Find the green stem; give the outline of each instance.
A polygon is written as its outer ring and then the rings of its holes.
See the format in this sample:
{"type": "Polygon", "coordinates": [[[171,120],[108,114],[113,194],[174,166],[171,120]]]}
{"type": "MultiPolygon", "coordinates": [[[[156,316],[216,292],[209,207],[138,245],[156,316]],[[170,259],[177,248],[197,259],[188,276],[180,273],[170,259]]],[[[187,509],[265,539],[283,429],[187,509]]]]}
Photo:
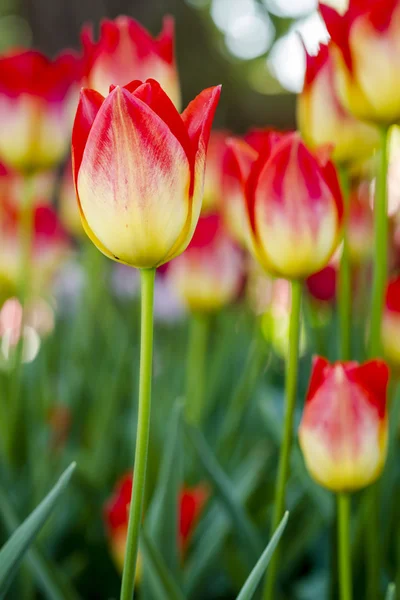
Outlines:
{"type": "Polygon", "coordinates": [[[341,360],[349,360],[351,353],[351,272],[349,256],[348,237],[349,201],[349,184],[346,172],[341,168],[340,173],[341,185],[344,204],[343,235],[343,240],[342,253],[340,265],[339,278],[338,301],[340,321],[340,356],[341,360]]]}
{"type": "Polygon", "coordinates": [[[388,198],[387,194],[388,150],[388,128],[382,128],[381,133],[381,147],[379,171],[376,183],[376,189],[374,209],[374,233],[375,237],[374,246],[372,299],[371,304],[370,332],[369,343],[369,357],[374,358],[381,354],[381,324],[387,273],[388,220],[387,211],[388,198]]]}
{"type": "Polygon", "coordinates": [[[132,497],[129,513],[129,521],[120,600],[132,600],[134,593],[134,589],[140,530],[143,508],[150,424],[153,340],[153,314],[155,269],[142,269],[141,274],[141,332],[138,416],[132,497]]]}
{"type": "Polygon", "coordinates": [[[192,313],[190,324],[187,366],[186,410],[186,418],[189,423],[196,425],[200,424],[204,415],[205,390],[207,349],[209,334],[210,317],[206,314],[196,313],[192,313]]]}
{"type": "MultiPolygon", "coordinates": [[[[374,210],[374,227],[375,241],[374,246],[373,277],[369,345],[369,358],[377,358],[381,353],[381,326],[387,270],[388,220],[387,209],[388,201],[387,184],[388,162],[388,128],[381,128],[381,147],[379,171],[377,177],[374,210]]],[[[368,515],[366,521],[366,535],[367,569],[368,576],[367,585],[367,599],[376,600],[379,596],[380,551],[379,528],[379,521],[378,517],[379,503],[378,487],[375,483],[366,493],[369,506],[368,515]]]]}
{"type": "MultiPolygon", "coordinates": [[[[289,474],[289,464],[293,433],[293,424],[296,398],[298,366],[300,329],[302,282],[293,280],[291,285],[292,301],[289,334],[289,352],[286,364],[285,407],[283,438],[280,453],[272,525],[272,532],[276,529],[283,516],[285,508],[286,487],[289,474]]],[[[275,552],[269,565],[263,596],[264,600],[272,600],[276,598],[274,591],[279,563],[279,553],[275,552]]]]}
{"type": "Polygon", "coordinates": [[[340,594],[340,600],[352,600],[352,577],[351,564],[350,541],[350,524],[351,498],[348,494],[340,493],[337,497],[338,523],[338,554],[339,572],[340,594]]]}

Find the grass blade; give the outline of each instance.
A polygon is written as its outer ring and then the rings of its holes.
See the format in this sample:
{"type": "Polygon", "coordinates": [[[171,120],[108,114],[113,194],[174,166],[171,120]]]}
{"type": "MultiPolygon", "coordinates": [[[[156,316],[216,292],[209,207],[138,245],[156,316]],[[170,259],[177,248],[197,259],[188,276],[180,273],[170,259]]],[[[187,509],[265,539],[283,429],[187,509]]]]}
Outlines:
{"type": "Polygon", "coordinates": [[[251,600],[265,572],[272,555],[276,548],[287,524],[289,513],[286,512],[268,545],[261,556],[250,574],[236,600],[251,600]]]}
{"type": "Polygon", "coordinates": [[[395,600],[396,598],[396,587],[394,583],[390,583],[388,587],[387,592],[385,598],[385,600],[395,600]]]}

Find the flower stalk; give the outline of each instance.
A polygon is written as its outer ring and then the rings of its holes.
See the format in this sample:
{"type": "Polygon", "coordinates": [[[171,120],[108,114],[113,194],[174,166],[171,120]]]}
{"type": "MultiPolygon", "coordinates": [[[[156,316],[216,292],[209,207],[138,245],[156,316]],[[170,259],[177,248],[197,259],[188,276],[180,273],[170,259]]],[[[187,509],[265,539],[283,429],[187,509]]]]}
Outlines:
{"type": "MultiPolygon", "coordinates": [[[[296,398],[298,367],[301,312],[302,282],[298,280],[293,280],[291,286],[291,312],[289,334],[289,350],[286,365],[285,404],[284,427],[282,443],[280,453],[272,523],[272,531],[276,529],[284,513],[287,481],[289,474],[289,465],[293,434],[293,424],[296,398]]],[[[279,553],[275,552],[269,566],[263,596],[263,600],[271,600],[275,598],[274,591],[279,561],[279,553]]]]}
{"type": "Polygon", "coordinates": [[[340,596],[341,600],[352,600],[352,578],[351,563],[350,540],[350,525],[351,503],[351,495],[344,493],[339,493],[337,496],[338,518],[338,541],[339,563],[339,574],[340,596]]]}
{"type": "Polygon", "coordinates": [[[210,324],[210,316],[202,313],[193,313],[190,320],[189,329],[189,343],[188,348],[187,371],[186,402],[186,417],[188,422],[192,424],[199,425],[202,420],[204,411],[207,349],[209,336],[210,324]]]}
{"type": "Polygon", "coordinates": [[[134,593],[134,588],[141,521],[142,517],[147,461],[150,424],[153,340],[153,317],[155,269],[141,269],[141,333],[140,356],[139,391],[139,401],[133,487],[129,513],[129,521],[120,600],[132,600],[134,593]]]}

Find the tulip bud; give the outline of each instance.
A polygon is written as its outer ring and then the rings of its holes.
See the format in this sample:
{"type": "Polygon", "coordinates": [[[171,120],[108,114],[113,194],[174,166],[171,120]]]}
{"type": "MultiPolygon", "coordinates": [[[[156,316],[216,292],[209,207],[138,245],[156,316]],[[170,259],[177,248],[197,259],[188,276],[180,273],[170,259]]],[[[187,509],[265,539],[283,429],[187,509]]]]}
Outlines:
{"type": "Polygon", "coordinates": [[[337,266],[333,264],[329,264],[318,272],[307,278],[306,283],[309,294],[317,301],[327,303],[334,302],[336,297],[337,277],[337,266]]]}
{"type": "Polygon", "coordinates": [[[75,119],[72,141],[73,171],[80,212],[84,229],[97,248],[110,258],[137,268],[154,268],[169,261],[183,252],[191,240],[201,209],[206,152],[213,117],[220,93],[220,87],[205,90],[180,114],[156,81],[149,80],[145,83],[136,81],[123,88],[114,87],[106,99],[94,90],[83,90],[75,119]]]}
{"type": "MultiPolygon", "coordinates": [[[[308,150],[297,133],[287,133],[279,140],[262,150],[251,166],[245,186],[248,217],[251,231],[251,250],[265,270],[276,276],[290,279],[306,277],[322,269],[329,261],[338,244],[343,213],[343,201],[335,168],[322,152],[313,153],[308,150]]],[[[239,162],[246,158],[237,144],[235,150],[239,162]]]]}
{"type": "Polygon", "coordinates": [[[323,4],[320,5],[321,14],[325,22],[334,47],[335,72],[338,95],[344,107],[359,119],[385,125],[396,123],[400,120],[400,88],[397,83],[400,58],[400,48],[398,41],[400,18],[400,0],[371,0],[365,3],[358,0],[350,0],[347,12],[342,16],[332,8],[323,4]]]}
{"type": "Polygon", "coordinates": [[[153,38],[148,31],[135,20],[126,16],[119,16],[114,21],[108,20],[102,20],[99,39],[96,43],[93,38],[93,31],[90,25],[83,28],[81,38],[84,49],[84,55],[86,87],[96,90],[104,96],[108,93],[110,84],[124,86],[133,80],[139,80],[144,81],[149,78],[155,79],[166,92],[176,106],[180,107],[180,93],[179,80],[174,57],[174,21],[172,17],[165,17],[163,24],[163,29],[157,38],[153,38]]]}
{"type": "Polygon", "coordinates": [[[204,312],[215,311],[235,300],[240,291],[243,280],[243,263],[242,254],[224,230],[221,218],[216,214],[211,214],[200,218],[192,240],[186,251],[169,264],[167,272],[168,281],[182,301],[194,312],[204,312]]]}
{"type": "Polygon", "coordinates": [[[383,468],[386,458],[388,433],[387,420],[387,388],[389,376],[389,369],[383,361],[375,360],[360,365],[354,362],[344,362],[331,365],[324,358],[318,357],[314,360],[308,392],[299,431],[299,441],[307,467],[311,475],[318,483],[335,492],[353,491],[365,487],[377,479],[383,468]]]}
{"type": "Polygon", "coordinates": [[[20,171],[29,172],[54,168],[63,160],[69,146],[73,114],[72,108],[76,98],[82,73],[81,60],[71,53],[61,54],[52,62],[37,51],[24,51],[0,56],[0,114],[2,120],[0,142],[0,157],[10,166],[20,171]]]}
{"type": "MultiPolygon", "coordinates": [[[[132,474],[127,474],[120,479],[116,486],[113,494],[104,507],[104,518],[112,555],[118,570],[122,572],[125,552],[132,488],[132,474]]],[[[179,497],[178,522],[178,543],[182,557],[184,557],[194,530],[209,495],[208,488],[202,484],[192,487],[183,487],[180,492],[179,497]]],[[[137,573],[137,578],[140,579],[140,568],[137,573]]]]}
{"type": "Polygon", "coordinates": [[[334,147],[332,157],[335,161],[342,163],[352,163],[368,157],[379,144],[379,133],[377,128],[357,120],[344,109],[338,97],[334,84],[334,64],[331,45],[321,45],[317,56],[311,56],[306,52],[307,64],[303,92],[298,96],[297,109],[297,115],[299,128],[306,143],[311,147],[330,145],[334,147]]]}
{"type": "Polygon", "coordinates": [[[385,304],[382,321],[382,329],[381,336],[384,354],[387,360],[392,364],[396,366],[400,366],[400,276],[396,276],[388,282],[386,293],[385,304]]]}

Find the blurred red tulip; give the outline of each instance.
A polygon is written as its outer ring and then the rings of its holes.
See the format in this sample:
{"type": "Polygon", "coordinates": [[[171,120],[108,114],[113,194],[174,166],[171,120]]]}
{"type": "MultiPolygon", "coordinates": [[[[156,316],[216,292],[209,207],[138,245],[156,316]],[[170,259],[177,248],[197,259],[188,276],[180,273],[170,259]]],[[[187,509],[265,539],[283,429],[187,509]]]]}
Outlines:
{"type": "MultiPolygon", "coordinates": [[[[111,550],[117,568],[122,572],[125,552],[129,510],[132,490],[132,474],[127,474],[120,479],[116,486],[113,494],[104,506],[104,517],[111,550]]],[[[209,496],[209,490],[203,483],[193,487],[183,486],[180,492],[178,517],[179,521],[177,537],[182,558],[184,557],[189,545],[191,536],[195,528],[209,496]]]]}
{"type": "Polygon", "coordinates": [[[185,252],[169,264],[167,272],[168,281],[179,297],[193,312],[206,312],[218,310],[236,299],[241,289],[244,275],[242,254],[225,230],[220,216],[216,214],[210,214],[200,218],[192,240],[185,252]]]}
{"type": "Polygon", "coordinates": [[[104,96],[108,94],[110,85],[124,86],[133,80],[139,80],[144,81],[150,78],[157,80],[176,106],[180,107],[180,93],[179,80],[174,57],[174,21],[172,17],[164,17],[163,30],[157,38],[153,38],[148,31],[135,20],[126,16],[120,16],[113,21],[104,19],[101,24],[99,41],[95,42],[93,38],[93,31],[90,25],[83,28],[81,37],[84,49],[85,75],[86,79],[85,86],[100,92],[104,96]]]}
{"type": "Polygon", "coordinates": [[[350,259],[356,265],[362,263],[372,255],[373,244],[374,240],[374,225],[373,212],[371,206],[371,187],[369,181],[364,181],[352,187],[349,199],[348,238],[348,244],[350,259]]]}
{"type": "Polygon", "coordinates": [[[385,304],[382,321],[382,329],[381,338],[385,357],[389,362],[397,367],[400,365],[400,275],[397,275],[388,282],[386,291],[385,304]]]}
{"type": "Polygon", "coordinates": [[[387,424],[387,388],[389,377],[389,369],[383,361],[374,360],[360,365],[354,362],[341,362],[331,365],[324,358],[316,357],[314,361],[306,402],[299,430],[299,441],[309,473],[317,482],[335,492],[350,491],[362,488],[372,483],[380,475],[386,459],[388,431],[387,424]]]}
{"type": "Polygon", "coordinates": [[[222,131],[212,131],[210,137],[207,155],[207,159],[205,175],[202,213],[204,214],[215,211],[220,209],[223,199],[222,178],[224,157],[227,150],[226,141],[228,134],[222,131]]]}
{"type": "Polygon", "coordinates": [[[251,233],[251,241],[250,248],[264,269],[272,274],[289,279],[306,277],[322,269],[328,263],[340,240],[340,232],[343,213],[343,202],[337,175],[334,165],[322,150],[312,153],[305,145],[297,133],[287,133],[277,139],[271,134],[269,142],[251,162],[248,149],[243,149],[243,145],[237,144],[233,146],[238,162],[241,166],[245,181],[246,204],[251,233]],[[250,172],[245,178],[245,168],[250,172]]]}
{"type": "Polygon", "coordinates": [[[82,74],[82,66],[81,59],[71,52],[60,54],[53,62],[37,51],[25,50],[7,54],[0,57],[0,116],[1,120],[0,157],[8,165],[22,172],[29,172],[54,168],[61,162],[67,152],[70,142],[73,114],[73,108],[77,95],[82,74]]]}
{"type": "Polygon", "coordinates": [[[397,84],[400,61],[400,46],[398,42],[400,27],[400,0],[350,0],[347,12],[342,16],[332,8],[320,3],[320,11],[330,34],[334,50],[336,81],[338,94],[344,106],[360,119],[386,125],[399,122],[400,116],[400,88],[397,84]]]}
{"type": "Polygon", "coordinates": [[[306,283],[308,291],[315,300],[322,302],[333,302],[336,297],[337,273],[337,267],[332,264],[329,264],[320,271],[308,277],[306,283]]]}
{"type": "Polygon", "coordinates": [[[331,45],[321,45],[317,56],[311,56],[306,51],[306,58],[307,62],[304,87],[302,93],[298,96],[297,109],[298,126],[306,143],[313,147],[328,145],[333,145],[333,160],[342,163],[347,163],[361,160],[371,155],[375,148],[379,146],[379,132],[377,128],[359,121],[344,109],[338,97],[334,83],[334,64],[331,45]]]}
{"type": "Polygon", "coordinates": [[[145,83],[135,81],[122,88],[115,86],[105,100],[96,90],[82,90],[74,126],[72,141],[73,172],[83,226],[93,243],[109,258],[139,268],[153,268],[169,261],[183,252],[191,240],[201,209],[207,146],[214,114],[220,95],[220,87],[209,88],[198,95],[181,115],[157,82],[149,80],[145,83]]]}
{"type": "Polygon", "coordinates": [[[65,166],[61,182],[59,197],[59,213],[61,221],[66,230],[73,236],[80,237],[84,234],[84,231],[76,198],[76,194],[72,170],[72,162],[69,160],[65,166]]]}

